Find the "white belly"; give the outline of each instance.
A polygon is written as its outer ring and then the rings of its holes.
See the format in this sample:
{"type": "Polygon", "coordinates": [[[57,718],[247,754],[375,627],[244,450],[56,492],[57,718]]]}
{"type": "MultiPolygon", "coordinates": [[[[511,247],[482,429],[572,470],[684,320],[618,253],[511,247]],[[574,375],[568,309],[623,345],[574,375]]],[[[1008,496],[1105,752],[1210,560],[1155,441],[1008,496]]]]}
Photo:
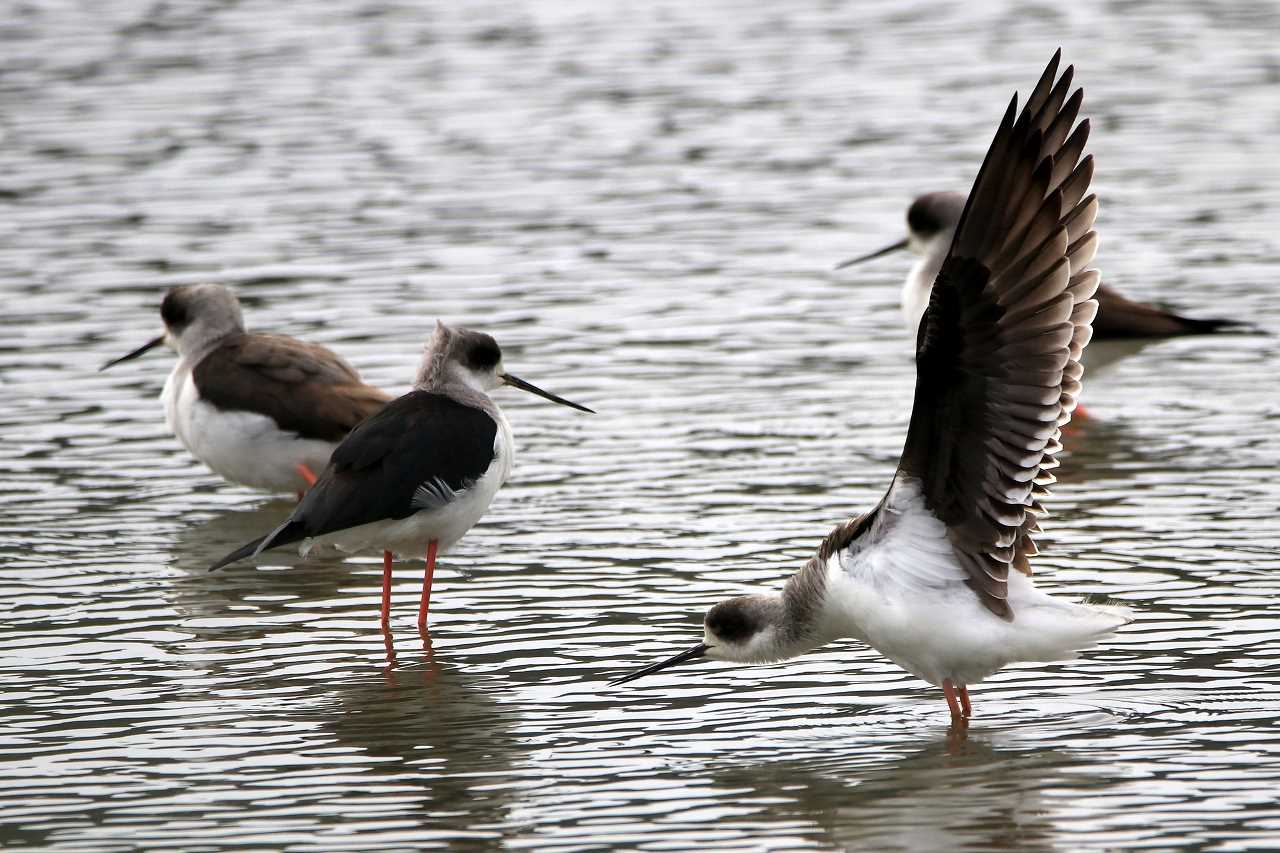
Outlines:
{"type": "Polygon", "coordinates": [[[829,594],[839,598],[844,615],[844,633],[859,638],[904,669],[935,686],[949,678],[958,685],[975,685],[1003,667],[1016,661],[1054,661],[1071,659],[1132,619],[1125,608],[1078,604],[1049,596],[1035,587],[1030,578],[1016,572],[1009,573],[1009,601],[1014,613],[1013,621],[1001,620],[983,606],[972,589],[961,583],[929,591],[915,590],[899,595],[858,582],[837,566],[829,575],[829,594]]]}
{"type": "Polygon", "coordinates": [[[424,559],[430,541],[437,541],[438,553],[444,553],[453,547],[484,515],[497,492],[507,479],[512,468],[514,445],[506,418],[499,412],[499,427],[495,440],[495,457],[488,470],[469,488],[443,507],[420,511],[403,519],[375,522],[306,540],[300,549],[304,555],[315,545],[331,546],[348,553],[370,550],[388,550],[401,557],[424,559]]]}
{"type": "Polygon", "coordinates": [[[1008,600],[1014,618],[1005,621],[989,611],[965,582],[967,575],[955,557],[944,525],[925,508],[916,484],[903,477],[891,488],[889,504],[881,511],[892,515],[892,523],[882,537],[864,547],[847,549],[828,559],[823,631],[832,636],[853,636],[867,643],[904,669],[935,685],[948,678],[959,685],[976,684],[1010,662],[1068,660],[1131,619],[1123,608],[1083,605],[1052,597],[1037,588],[1030,578],[1011,570],[1008,577],[1008,600]]]}
{"type": "Polygon", "coordinates": [[[199,399],[189,368],[180,360],[167,380],[161,395],[168,427],[192,455],[226,480],[254,488],[274,492],[295,492],[307,488],[307,482],[298,471],[298,464],[304,464],[318,476],[327,465],[336,443],[302,438],[293,432],[281,430],[270,417],[249,412],[221,410],[199,399]]]}

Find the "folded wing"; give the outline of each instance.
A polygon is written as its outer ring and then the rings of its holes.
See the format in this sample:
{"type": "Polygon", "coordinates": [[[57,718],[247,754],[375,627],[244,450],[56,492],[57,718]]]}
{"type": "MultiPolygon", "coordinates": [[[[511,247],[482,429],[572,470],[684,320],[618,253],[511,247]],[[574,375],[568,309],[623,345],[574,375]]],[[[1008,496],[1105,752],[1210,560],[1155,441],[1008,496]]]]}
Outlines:
{"type": "Polygon", "coordinates": [[[298,433],[301,437],[334,442],[342,440],[351,429],[385,405],[391,395],[364,383],[351,366],[325,347],[278,335],[241,334],[226,342],[200,361],[194,369],[194,378],[205,401],[224,410],[250,411],[271,417],[281,429],[298,433]]]}
{"type": "Polygon", "coordinates": [[[437,510],[457,499],[488,471],[496,455],[497,422],[485,411],[465,405],[443,395],[425,391],[414,391],[392,401],[360,425],[334,450],[331,462],[288,519],[273,532],[234,551],[212,566],[211,570],[266,549],[375,522],[407,518],[415,512],[437,510]]]}

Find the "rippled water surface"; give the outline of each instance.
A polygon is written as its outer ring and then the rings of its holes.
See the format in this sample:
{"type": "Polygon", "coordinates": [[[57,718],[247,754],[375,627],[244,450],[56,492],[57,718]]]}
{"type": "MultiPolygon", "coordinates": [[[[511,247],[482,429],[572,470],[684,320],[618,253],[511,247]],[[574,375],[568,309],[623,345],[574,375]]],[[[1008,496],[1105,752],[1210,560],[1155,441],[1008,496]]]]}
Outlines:
{"type": "Polygon", "coordinates": [[[1087,384],[1092,420],[1073,434],[1038,568],[1053,591],[1110,596],[1135,608],[1138,622],[1077,663],[1012,667],[973,691],[978,715],[966,741],[950,736],[941,695],[853,642],[773,667],[690,666],[619,690],[606,680],[691,642],[705,607],[726,596],[780,583],[835,522],[878,501],[901,447],[914,375],[896,304],[905,257],[833,274],[833,262],[900,237],[904,204],[921,190],[967,187],[1011,90],[1028,88],[1057,44],[1076,65],[1093,122],[1104,274],[1127,294],[1280,329],[1279,13],[1270,3],[887,4],[555,3],[49,3],[15,4],[0,23],[0,550],[3,590],[0,846],[15,849],[370,850],[437,846],[653,849],[1238,848],[1280,845],[1280,561],[1277,342],[1270,333],[1185,339],[1148,346],[1087,384]],[[385,388],[404,391],[436,317],[486,328],[504,342],[512,371],[600,410],[594,418],[501,391],[521,449],[514,474],[482,523],[440,565],[428,648],[413,626],[420,565],[403,565],[395,589],[393,660],[376,625],[377,558],[305,562],[287,551],[211,576],[203,565],[279,522],[291,504],[219,482],[165,431],[157,396],[173,356],[157,353],[101,375],[95,367],[154,336],[163,288],[209,278],[236,286],[252,326],[328,342],[385,388]]]}

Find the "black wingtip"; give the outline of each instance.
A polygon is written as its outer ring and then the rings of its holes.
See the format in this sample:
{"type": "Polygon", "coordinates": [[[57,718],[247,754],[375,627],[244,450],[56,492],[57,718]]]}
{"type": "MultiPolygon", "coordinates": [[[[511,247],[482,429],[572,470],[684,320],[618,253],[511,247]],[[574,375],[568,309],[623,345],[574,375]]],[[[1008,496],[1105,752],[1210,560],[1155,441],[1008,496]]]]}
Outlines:
{"type": "Polygon", "coordinates": [[[305,538],[304,525],[295,518],[298,510],[294,510],[296,515],[292,515],[271,532],[244,545],[227,555],[209,567],[207,571],[212,572],[229,564],[253,555],[267,549],[292,544],[305,538]]]}
{"type": "Polygon", "coordinates": [[[1198,319],[1177,315],[1177,319],[1183,328],[1178,334],[1188,335],[1209,334],[1227,332],[1236,332],[1251,333],[1260,331],[1258,328],[1247,322],[1233,319],[1217,318],[1198,319]]]}
{"type": "Polygon", "coordinates": [[[211,572],[215,571],[232,563],[252,555],[257,551],[260,545],[265,542],[270,534],[260,537],[238,548],[210,566],[207,571],[211,572]]]}

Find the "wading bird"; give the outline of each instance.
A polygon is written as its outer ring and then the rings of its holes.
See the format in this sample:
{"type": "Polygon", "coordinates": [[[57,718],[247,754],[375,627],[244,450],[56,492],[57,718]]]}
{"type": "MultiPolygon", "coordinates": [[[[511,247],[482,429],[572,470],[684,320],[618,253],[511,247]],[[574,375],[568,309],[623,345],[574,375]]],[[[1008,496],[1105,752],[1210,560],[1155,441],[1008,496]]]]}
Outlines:
{"type": "Polygon", "coordinates": [[[1072,129],[1082,101],[1080,89],[1068,97],[1073,71],[1069,66],[1055,85],[1060,55],[1055,54],[1019,115],[1014,95],[963,208],[954,237],[937,275],[918,335],[916,392],[904,450],[887,493],[876,508],[835,528],[812,559],[775,594],[748,595],[718,603],[705,615],[703,641],[681,654],[618,679],[616,685],[697,657],[757,664],[795,657],[840,637],[859,638],[914,675],[942,688],[954,721],[961,723],[972,713],[967,688],[1014,661],[1049,661],[1070,658],[1131,620],[1124,608],[1073,603],[1045,594],[1031,581],[1029,558],[1059,445],[1059,432],[1075,407],[1082,371],[1079,361],[1097,308],[1098,273],[1085,267],[1094,258],[1096,198],[1086,194],[1094,168],[1090,157],[1081,158],[1088,134],[1088,120],[1072,129]]]}
{"type": "Polygon", "coordinates": [[[383,550],[381,619],[384,628],[389,622],[392,555],[427,555],[418,625],[425,629],[436,557],[453,546],[481,518],[511,469],[515,449],[508,420],[487,392],[507,384],[580,411],[593,411],[540,389],[505,371],[499,344],[488,334],[438,323],[420,365],[412,391],[396,399],[360,425],[334,450],[330,464],[281,526],[217,561],[210,571],[271,548],[302,542],[304,552],[318,542],[349,553],[370,549],[383,550]]]}
{"type": "MultiPolygon", "coordinates": [[[[838,265],[839,269],[874,259],[899,250],[909,250],[919,256],[908,273],[901,293],[901,308],[908,331],[914,336],[929,300],[931,288],[950,250],[966,199],[961,192],[933,192],[918,196],[908,208],[907,217],[908,236],[903,240],[866,255],[845,261],[838,265]]],[[[1099,309],[1092,325],[1094,341],[1115,340],[1132,341],[1211,333],[1245,325],[1234,320],[1190,318],[1161,307],[1128,299],[1107,284],[1100,284],[1094,296],[1099,309]]]]}
{"type": "Polygon", "coordinates": [[[137,357],[165,343],[180,355],[160,394],[168,427],[193,456],[230,482],[272,492],[295,492],[300,496],[327,464],[335,447],[359,423],[382,408],[392,396],[363,382],[355,369],[328,348],[287,336],[246,332],[238,297],[228,288],[217,283],[177,286],[166,293],[160,306],[165,332],[132,352],[104,364],[102,370],[137,357]]]}

